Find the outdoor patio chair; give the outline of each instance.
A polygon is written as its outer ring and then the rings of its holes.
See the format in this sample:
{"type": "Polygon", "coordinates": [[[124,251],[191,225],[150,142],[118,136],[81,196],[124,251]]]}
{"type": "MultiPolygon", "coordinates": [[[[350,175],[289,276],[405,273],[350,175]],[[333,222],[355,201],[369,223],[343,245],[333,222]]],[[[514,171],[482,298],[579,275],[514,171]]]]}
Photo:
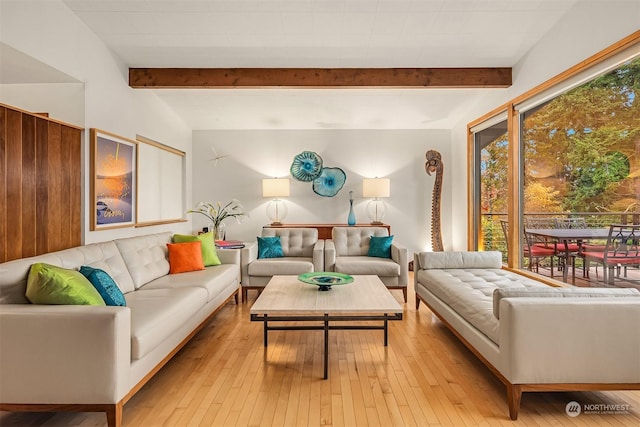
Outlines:
{"type": "MultiPolygon", "coordinates": [[[[558,247],[558,243],[556,241],[546,238],[530,234],[526,232],[526,229],[552,229],[557,228],[556,225],[555,218],[545,217],[525,217],[525,237],[531,247],[534,248],[553,249],[554,253],[551,259],[551,275],[553,278],[553,256],[558,257],[558,272],[563,270],[565,262],[565,253],[564,247],[558,247]]],[[[571,260],[566,260],[568,263],[571,260]]]]}
{"type": "MultiPolygon", "coordinates": [[[[537,272],[539,271],[539,264],[542,259],[549,257],[550,259],[550,265],[551,277],[553,277],[553,257],[556,256],[556,251],[552,244],[550,247],[540,246],[536,246],[534,240],[530,239],[527,233],[523,233],[524,240],[525,244],[523,248],[523,256],[529,259],[528,268],[532,272],[534,264],[537,272]]],[[[508,241],[509,223],[505,220],[501,220],[501,225],[507,246],[507,251],[509,250],[508,241]]]]}
{"type": "MultiPolygon", "coordinates": [[[[606,284],[614,285],[614,273],[617,269],[618,278],[620,273],[620,269],[623,268],[626,276],[627,268],[631,266],[640,267],[640,225],[627,225],[615,224],[610,226],[609,235],[606,243],[604,251],[583,251],[586,267],[588,271],[590,262],[595,262],[603,265],[603,282],[606,284]]],[[[597,278],[597,269],[596,271],[596,280],[597,278]]]]}
{"type": "MultiPolygon", "coordinates": [[[[554,218],[555,228],[562,229],[578,229],[576,228],[584,229],[588,228],[585,218],[581,217],[570,217],[566,218],[554,218]]],[[[575,265],[575,257],[578,256],[582,257],[582,247],[585,242],[579,241],[572,241],[567,244],[568,250],[572,257],[575,265]]],[[[586,264],[583,259],[583,277],[588,277],[586,266],[586,264]]]]}

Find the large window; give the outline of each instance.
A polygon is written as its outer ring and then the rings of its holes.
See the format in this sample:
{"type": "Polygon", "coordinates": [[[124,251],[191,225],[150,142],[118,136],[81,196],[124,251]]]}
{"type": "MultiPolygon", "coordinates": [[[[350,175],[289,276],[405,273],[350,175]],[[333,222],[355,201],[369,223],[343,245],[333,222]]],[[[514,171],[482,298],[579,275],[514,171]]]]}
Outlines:
{"type": "Polygon", "coordinates": [[[480,231],[478,241],[478,247],[485,250],[501,250],[506,258],[506,242],[500,221],[506,219],[507,209],[507,200],[505,193],[508,183],[507,169],[508,163],[508,144],[507,121],[505,120],[474,133],[475,145],[477,151],[476,158],[480,161],[476,169],[478,174],[476,179],[479,184],[479,202],[477,215],[480,221],[480,231]]]}
{"type": "Polygon", "coordinates": [[[590,227],[605,226],[614,223],[640,223],[640,98],[640,37],[635,34],[624,41],[600,53],[488,114],[469,125],[470,153],[473,157],[472,189],[469,248],[479,250],[501,250],[511,266],[527,268],[528,262],[524,254],[523,230],[528,218],[582,218],[590,227]],[[511,230],[508,239],[500,224],[507,221],[506,228],[515,224],[518,230],[511,230]]]}
{"type": "Polygon", "coordinates": [[[640,93],[640,57],[624,64],[612,71],[556,97],[540,106],[521,114],[521,140],[524,159],[524,183],[523,187],[524,215],[565,214],[584,217],[589,223],[608,224],[621,220],[620,213],[640,211],[640,100],[636,98],[640,93]]]}

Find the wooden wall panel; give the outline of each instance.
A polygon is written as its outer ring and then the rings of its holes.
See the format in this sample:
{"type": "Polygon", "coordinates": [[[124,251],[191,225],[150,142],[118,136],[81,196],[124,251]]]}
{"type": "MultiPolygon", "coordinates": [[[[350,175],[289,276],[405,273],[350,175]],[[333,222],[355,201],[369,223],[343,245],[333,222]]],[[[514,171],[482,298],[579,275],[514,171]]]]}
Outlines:
{"type": "Polygon", "coordinates": [[[81,244],[81,198],[82,160],[81,155],[82,129],[77,127],[6,106],[0,104],[0,262],[31,256],[76,246],[81,244]]]}
{"type": "Polygon", "coordinates": [[[36,150],[38,154],[36,160],[36,164],[38,172],[36,179],[36,198],[39,209],[36,209],[36,224],[43,225],[36,228],[36,255],[49,252],[48,247],[48,233],[49,229],[48,225],[49,209],[48,177],[49,173],[48,144],[48,121],[44,119],[38,118],[36,122],[36,150]]]}
{"type": "Polygon", "coordinates": [[[50,123],[48,129],[48,161],[51,166],[58,165],[58,168],[50,168],[48,176],[48,194],[49,202],[46,208],[49,210],[47,235],[48,251],[55,251],[63,248],[62,239],[62,235],[63,215],[65,215],[69,200],[63,185],[65,164],[63,162],[61,147],[60,129],[58,125],[50,123]]]}
{"type": "Polygon", "coordinates": [[[22,142],[22,113],[8,109],[6,122],[7,152],[6,150],[7,161],[6,174],[7,172],[6,216],[6,231],[7,259],[16,259],[22,257],[22,142]]]}
{"type": "Polygon", "coordinates": [[[81,230],[82,224],[82,215],[81,211],[82,201],[82,159],[81,154],[82,136],[80,130],[62,126],[62,143],[69,146],[68,167],[70,174],[68,184],[68,189],[70,197],[69,206],[69,219],[67,237],[67,242],[69,247],[77,246],[81,244],[81,235],[75,230],[81,230]]]}
{"type": "Polygon", "coordinates": [[[7,178],[6,145],[6,119],[7,109],[0,106],[0,237],[0,261],[7,259],[7,230],[6,226],[7,220],[7,202],[6,198],[7,178]]]}
{"type": "Polygon", "coordinates": [[[35,117],[23,114],[22,117],[22,207],[21,213],[22,227],[22,257],[32,256],[36,254],[36,213],[39,207],[36,202],[36,138],[35,117]]]}

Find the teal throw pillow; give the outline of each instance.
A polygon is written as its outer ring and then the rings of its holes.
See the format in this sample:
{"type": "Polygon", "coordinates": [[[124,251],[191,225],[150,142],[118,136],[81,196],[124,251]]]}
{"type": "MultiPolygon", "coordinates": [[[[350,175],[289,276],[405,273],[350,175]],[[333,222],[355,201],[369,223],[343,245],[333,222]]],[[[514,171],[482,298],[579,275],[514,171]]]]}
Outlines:
{"type": "Polygon", "coordinates": [[[26,296],[32,304],[81,305],[91,305],[104,306],[105,302],[95,288],[84,275],[78,271],[63,268],[44,263],[36,263],[31,266],[27,281],[26,296]]]}
{"type": "Polygon", "coordinates": [[[258,258],[276,258],[284,256],[279,235],[274,237],[257,237],[258,245],[258,258]]]}
{"type": "Polygon", "coordinates": [[[219,258],[216,251],[213,235],[213,231],[209,232],[203,233],[196,236],[176,234],[173,237],[173,243],[182,243],[199,241],[202,243],[201,248],[202,255],[204,266],[210,266],[221,265],[222,263],[219,258]]]}
{"type": "Polygon", "coordinates": [[[369,249],[368,256],[372,257],[391,258],[391,247],[393,239],[393,235],[389,236],[385,236],[381,237],[371,236],[369,249]]]}
{"type": "Polygon", "coordinates": [[[108,306],[126,306],[126,301],[124,295],[110,275],[103,270],[87,266],[82,266],[80,269],[80,273],[88,279],[98,292],[108,306]]]}

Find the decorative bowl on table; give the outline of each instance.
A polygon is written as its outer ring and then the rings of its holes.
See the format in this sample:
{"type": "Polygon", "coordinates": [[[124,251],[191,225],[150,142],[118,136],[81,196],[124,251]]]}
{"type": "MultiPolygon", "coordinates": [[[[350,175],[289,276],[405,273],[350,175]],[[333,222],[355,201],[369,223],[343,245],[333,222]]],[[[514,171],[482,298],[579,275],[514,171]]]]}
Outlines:
{"type": "Polygon", "coordinates": [[[346,274],[334,272],[312,272],[298,275],[298,280],[302,281],[302,282],[318,286],[320,291],[330,291],[332,285],[343,285],[351,283],[354,281],[353,277],[346,274]]]}

